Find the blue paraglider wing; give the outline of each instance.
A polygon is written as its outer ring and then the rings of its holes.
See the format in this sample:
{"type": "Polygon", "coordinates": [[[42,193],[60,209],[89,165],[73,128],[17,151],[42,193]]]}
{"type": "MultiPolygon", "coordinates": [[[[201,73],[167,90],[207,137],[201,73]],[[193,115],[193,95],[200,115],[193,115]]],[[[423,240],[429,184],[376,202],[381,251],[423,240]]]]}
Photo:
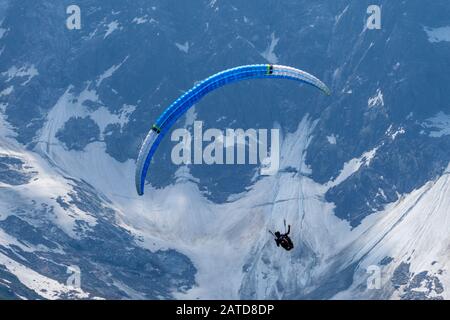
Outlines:
{"type": "Polygon", "coordinates": [[[225,85],[247,79],[264,78],[282,78],[299,81],[316,87],[328,95],[330,95],[330,91],[326,85],[318,79],[310,74],[295,68],[286,66],[266,64],[261,64],[257,65],[250,65],[237,67],[220,72],[202,81],[185,93],[170,105],[159,117],[146,137],[141,147],[137,161],[135,179],[137,194],[142,195],[144,191],[145,178],[152,158],[158,147],[162,139],[174,123],[190,108],[203,97],[212,91],[225,85]]]}

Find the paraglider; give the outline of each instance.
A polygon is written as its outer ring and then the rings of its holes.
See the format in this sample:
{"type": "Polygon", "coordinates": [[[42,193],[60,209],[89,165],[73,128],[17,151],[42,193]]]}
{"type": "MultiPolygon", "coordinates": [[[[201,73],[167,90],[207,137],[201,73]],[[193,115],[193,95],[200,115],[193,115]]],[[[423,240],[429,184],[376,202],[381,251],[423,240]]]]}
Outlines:
{"type": "Polygon", "coordinates": [[[294,247],[293,243],[290,237],[289,238],[290,230],[290,225],[288,225],[288,229],[286,232],[286,221],[284,220],[285,233],[283,234],[282,234],[278,231],[277,230],[274,234],[273,232],[269,230],[269,234],[270,232],[274,237],[277,247],[281,247],[288,251],[292,250],[294,247]]]}
{"type": "Polygon", "coordinates": [[[330,96],[330,91],[326,85],[314,76],[308,73],[292,67],[268,64],[256,64],[237,67],[220,72],[202,81],[185,93],[175,101],[164,111],[153,125],[150,131],[146,137],[141,147],[137,161],[135,176],[136,191],[139,195],[143,195],[145,180],[151,160],[159,145],[162,139],[172,126],[184,113],[204,96],[214,90],[225,85],[247,79],[266,78],[281,78],[298,81],[312,85],[330,96]]]}

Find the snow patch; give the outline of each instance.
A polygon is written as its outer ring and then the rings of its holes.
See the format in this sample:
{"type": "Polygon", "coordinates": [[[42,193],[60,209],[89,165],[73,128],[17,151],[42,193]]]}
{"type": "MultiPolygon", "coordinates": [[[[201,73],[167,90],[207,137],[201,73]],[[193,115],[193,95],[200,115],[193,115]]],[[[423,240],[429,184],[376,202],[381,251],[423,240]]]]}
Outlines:
{"type": "Polygon", "coordinates": [[[387,198],[383,190],[384,189],[379,188],[376,196],[378,196],[376,197],[380,196],[385,200],[387,200],[387,198]]]}
{"type": "Polygon", "coordinates": [[[9,87],[0,92],[0,97],[9,95],[11,94],[13,90],[13,86],[9,86],[9,87]]]}
{"type": "MultiPolygon", "coordinates": [[[[158,21],[152,18],[148,18],[150,17],[147,15],[145,15],[141,17],[135,17],[132,21],[132,23],[138,24],[136,25],[143,24],[148,22],[152,23],[156,23],[158,21]]],[[[155,10],[155,7],[153,7],[153,10],[155,10]]]]}
{"type": "Polygon", "coordinates": [[[2,28],[0,28],[0,39],[2,39],[5,35],[7,33],[8,29],[2,28]]]}
{"type": "Polygon", "coordinates": [[[181,44],[176,42],[175,45],[179,50],[185,53],[188,53],[190,46],[188,41],[187,41],[183,44],[181,44]]]}
{"type": "Polygon", "coordinates": [[[336,145],[337,143],[337,137],[333,134],[331,135],[326,137],[328,142],[333,145],[336,145]]]}
{"type": "Polygon", "coordinates": [[[197,114],[195,108],[195,106],[189,109],[188,110],[185,115],[185,127],[192,126],[197,118],[197,114]]]}
{"type": "Polygon", "coordinates": [[[450,42],[450,26],[446,26],[444,27],[432,28],[428,27],[424,27],[425,32],[426,32],[428,37],[428,41],[431,43],[448,42],[450,42]]]}
{"type": "Polygon", "coordinates": [[[120,27],[120,25],[118,21],[116,20],[114,21],[113,21],[107,25],[107,29],[105,35],[104,34],[104,39],[105,39],[115,31],[119,29],[120,27]]]}
{"type": "Polygon", "coordinates": [[[115,71],[117,70],[128,60],[129,56],[127,56],[120,64],[116,65],[114,65],[108,69],[101,75],[99,77],[96,82],[96,86],[99,87],[103,81],[104,80],[112,76],[115,71]]]}
{"type": "Polygon", "coordinates": [[[77,220],[84,220],[88,226],[96,226],[96,220],[91,214],[80,210],[76,206],[72,206],[66,210],[61,207],[57,200],[58,197],[66,198],[66,195],[74,191],[70,183],[53,164],[48,162],[48,158],[44,159],[36,153],[28,151],[12,137],[16,135],[4,119],[2,114],[0,114],[0,152],[3,155],[20,159],[31,170],[37,174],[36,178],[32,179],[29,183],[15,186],[3,185],[1,190],[6,190],[10,192],[0,193],[0,204],[8,204],[13,207],[8,208],[0,207],[2,213],[1,218],[4,219],[12,212],[17,211],[26,211],[29,207],[19,207],[23,204],[34,202],[33,208],[47,208],[52,210],[43,210],[49,214],[42,218],[48,219],[57,225],[67,234],[73,238],[78,238],[79,234],[75,231],[77,226],[77,220]]]}
{"type": "Polygon", "coordinates": [[[432,117],[426,120],[424,124],[423,125],[424,127],[432,129],[429,134],[429,136],[435,138],[439,138],[443,136],[450,135],[450,115],[446,114],[442,112],[439,112],[439,113],[432,117]]]}
{"type": "Polygon", "coordinates": [[[135,17],[132,21],[132,23],[139,24],[137,25],[142,24],[143,24],[147,22],[148,22],[148,15],[146,15],[142,17],[135,17]]]}
{"type": "Polygon", "coordinates": [[[135,110],[137,106],[131,105],[123,105],[121,109],[118,113],[111,113],[106,106],[101,106],[93,111],[83,104],[86,101],[90,101],[100,103],[96,90],[89,89],[89,84],[78,96],[74,96],[70,88],[62,95],[47,117],[47,122],[42,131],[39,143],[59,143],[56,137],[54,136],[59,129],[63,128],[64,124],[71,118],[76,117],[85,117],[89,116],[99,126],[101,138],[103,138],[103,130],[110,124],[119,124],[121,128],[128,123],[129,117],[135,110]]]}
{"type": "Polygon", "coordinates": [[[85,117],[87,115],[96,122],[100,129],[101,135],[108,124],[119,124],[121,129],[122,129],[124,125],[128,123],[129,117],[135,110],[137,106],[131,105],[123,105],[123,106],[118,114],[114,114],[110,113],[106,107],[101,107],[93,112],[89,113],[85,113],[85,117]]]}
{"type": "MultiPolygon", "coordinates": [[[[348,265],[358,260],[358,267],[355,271],[353,284],[347,290],[336,295],[333,299],[369,299],[377,296],[377,290],[361,290],[361,286],[367,286],[367,268],[374,265],[379,266],[383,275],[382,286],[387,288],[392,287],[391,280],[396,269],[402,262],[407,263],[411,274],[416,274],[426,271],[428,275],[438,278],[445,290],[438,295],[449,300],[450,294],[447,289],[450,284],[448,273],[450,269],[449,252],[450,236],[448,232],[450,225],[450,176],[446,173],[435,181],[431,181],[409,194],[401,196],[398,201],[389,205],[382,211],[372,215],[365,219],[366,225],[370,225],[366,232],[360,234],[345,252],[351,256],[348,265]],[[393,262],[383,266],[379,263],[386,257],[394,257],[393,262]]],[[[390,294],[390,298],[397,299],[405,292],[401,290],[390,294]]],[[[421,288],[420,284],[412,289],[413,291],[421,288]]],[[[346,253],[342,252],[341,257],[346,253]]]]}
{"type": "Polygon", "coordinates": [[[349,7],[349,5],[347,5],[344,9],[339,15],[335,17],[335,25],[337,25],[340,21],[343,16],[348,11],[349,7]]]}
{"type": "Polygon", "coordinates": [[[361,157],[352,159],[344,164],[343,168],[337,177],[333,180],[328,182],[326,185],[327,188],[331,188],[336,186],[340,184],[346,180],[355,173],[363,166],[370,166],[371,162],[375,156],[378,149],[378,147],[364,153],[361,157]]]}
{"type": "Polygon", "coordinates": [[[67,295],[76,299],[83,299],[90,298],[90,294],[85,292],[81,288],[77,288],[63,284],[55,280],[42,275],[10,258],[0,252],[0,264],[5,266],[8,271],[15,275],[21,283],[41,296],[46,299],[57,299],[63,295],[67,295]]]}
{"type": "MultiPolygon", "coordinates": [[[[2,229],[0,227],[0,245],[3,247],[10,248],[17,247],[24,251],[25,252],[31,252],[35,251],[35,248],[34,248],[28,244],[26,244],[22,241],[20,241],[7,233],[2,229]]],[[[4,209],[5,204],[3,201],[1,204],[1,208],[4,209]]],[[[0,212],[0,217],[3,221],[4,218],[2,214],[0,212]]]]}
{"type": "Polygon", "coordinates": [[[12,79],[16,78],[19,78],[28,77],[28,79],[20,85],[24,86],[30,82],[35,76],[39,75],[38,71],[34,65],[28,65],[30,66],[25,66],[18,68],[15,66],[13,66],[6,71],[1,73],[8,78],[4,81],[9,83],[12,79]]]}

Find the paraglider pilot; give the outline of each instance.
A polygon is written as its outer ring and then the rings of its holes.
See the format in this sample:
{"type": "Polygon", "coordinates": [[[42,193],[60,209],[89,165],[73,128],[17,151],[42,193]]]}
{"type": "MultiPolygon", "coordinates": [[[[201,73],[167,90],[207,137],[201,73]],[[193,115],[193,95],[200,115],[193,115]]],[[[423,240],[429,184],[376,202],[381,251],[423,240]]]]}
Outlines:
{"type": "Polygon", "coordinates": [[[288,231],[283,234],[282,234],[278,231],[277,231],[273,234],[275,237],[275,239],[274,239],[277,245],[277,247],[281,246],[283,248],[288,251],[292,250],[294,247],[293,243],[289,236],[288,236],[290,232],[290,225],[288,225],[288,231]]]}

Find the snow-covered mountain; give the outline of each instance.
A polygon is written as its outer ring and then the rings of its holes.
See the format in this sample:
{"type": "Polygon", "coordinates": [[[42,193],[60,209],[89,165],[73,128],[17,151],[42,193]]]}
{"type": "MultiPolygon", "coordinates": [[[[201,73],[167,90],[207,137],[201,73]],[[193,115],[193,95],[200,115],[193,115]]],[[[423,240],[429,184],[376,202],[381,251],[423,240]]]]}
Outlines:
{"type": "Polygon", "coordinates": [[[145,0],[79,1],[83,26],[79,31],[66,29],[66,9],[72,1],[24,1],[0,0],[0,298],[147,299],[191,298],[210,299],[450,299],[450,97],[450,59],[450,4],[445,0],[376,1],[382,11],[382,29],[366,29],[367,9],[373,1],[349,0],[327,1],[189,1],[145,0]],[[225,166],[209,165],[176,166],[169,160],[173,142],[166,138],[156,154],[143,198],[135,195],[134,172],[139,145],[156,117],[182,92],[213,73],[237,65],[268,62],[290,65],[309,71],[325,81],[333,91],[332,97],[321,96],[313,89],[282,81],[249,81],[226,87],[208,96],[174,126],[191,129],[194,120],[203,121],[206,128],[279,128],[281,132],[280,171],[275,175],[262,177],[256,165],[225,166]],[[285,218],[291,225],[295,250],[288,252],[278,249],[267,230],[282,229],[285,218]],[[79,269],[80,287],[69,281],[79,269]]]}

